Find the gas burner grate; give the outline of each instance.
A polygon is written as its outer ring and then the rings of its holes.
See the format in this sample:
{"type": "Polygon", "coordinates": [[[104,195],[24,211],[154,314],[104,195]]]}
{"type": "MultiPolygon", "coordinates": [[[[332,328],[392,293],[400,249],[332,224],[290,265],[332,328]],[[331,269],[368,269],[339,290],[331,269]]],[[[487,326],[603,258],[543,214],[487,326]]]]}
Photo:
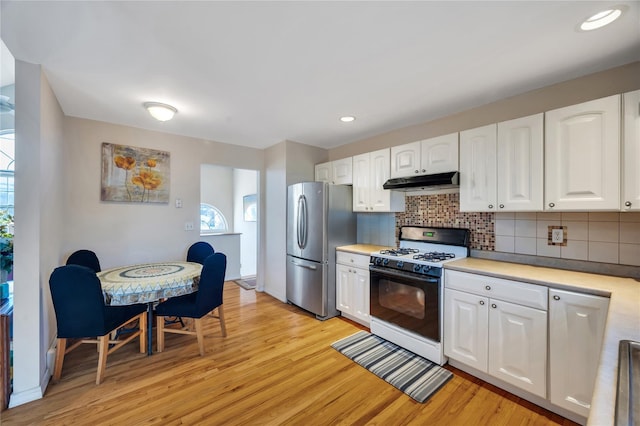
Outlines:
{"type": "Polygon", "coordinates": [[[416,249],[406,248],[396,248],[398,249],[394,249],[382,250],[381,249],[380,254],[384,254],[392,256],[401,256],[410,254],[417,253],[420,251],[416,249]]]}
{"type": "Polygon", "coordinates": [[[422,260],[432,262],[438,262],[447,260],[452,259],[456,257],[454,253],[434,252],[429,252],[427,253],[420,253],[413,256],[413,259],[418,260],[422,260]]]}

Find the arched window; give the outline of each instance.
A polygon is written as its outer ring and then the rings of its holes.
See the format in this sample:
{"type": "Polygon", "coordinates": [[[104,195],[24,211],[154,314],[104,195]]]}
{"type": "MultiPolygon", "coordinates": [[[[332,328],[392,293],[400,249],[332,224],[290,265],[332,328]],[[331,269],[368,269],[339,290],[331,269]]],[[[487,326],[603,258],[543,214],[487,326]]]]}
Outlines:
{"type": "Polygon", "coordinates": [[[219,209],[209,204],[201,203],[200,213],[201,221],[201,232],[228,232],[228,223],[226,219],[219,209]]]}

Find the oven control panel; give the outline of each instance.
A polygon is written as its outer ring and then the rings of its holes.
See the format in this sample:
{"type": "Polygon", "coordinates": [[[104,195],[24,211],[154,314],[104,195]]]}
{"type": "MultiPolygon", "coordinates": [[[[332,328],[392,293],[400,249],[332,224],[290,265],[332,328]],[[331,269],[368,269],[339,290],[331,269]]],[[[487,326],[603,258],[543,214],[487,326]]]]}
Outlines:
{"type": "Polygon", "coordinates": [[[442,273],[442,268],[436,266],[420,264],[402,259],[391,259],[383,257],[371,256],[370,261],[371,265],[383,268],[387,268],[409,272],[434,277],[441,277],[442,273]]]}

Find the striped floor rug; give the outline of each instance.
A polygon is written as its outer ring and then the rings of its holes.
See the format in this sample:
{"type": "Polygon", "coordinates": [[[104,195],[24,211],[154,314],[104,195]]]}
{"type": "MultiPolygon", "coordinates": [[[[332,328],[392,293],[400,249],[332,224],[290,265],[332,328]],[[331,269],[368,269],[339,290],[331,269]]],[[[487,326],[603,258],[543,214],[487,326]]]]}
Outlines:
{"type": "Polygon", "coordinates": [[[365,331],[362,331],[333,343],[332,347],[344,355],[408,395],[415,400],[422,403],[427,400],[448,381],[454,376],[451,372],[417,355],[379,337],[365,331]]]}

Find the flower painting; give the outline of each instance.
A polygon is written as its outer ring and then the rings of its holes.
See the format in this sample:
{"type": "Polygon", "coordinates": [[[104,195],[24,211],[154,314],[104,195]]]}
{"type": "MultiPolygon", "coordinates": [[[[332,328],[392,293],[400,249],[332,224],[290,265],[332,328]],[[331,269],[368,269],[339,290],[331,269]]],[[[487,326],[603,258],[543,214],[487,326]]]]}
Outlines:
{"type": "Polygon", "coordinates": [[[169,203],[170,152],[107,143],[102,143],[102,164],[101,201],[108,201],[142,203],[169,203]]]}

